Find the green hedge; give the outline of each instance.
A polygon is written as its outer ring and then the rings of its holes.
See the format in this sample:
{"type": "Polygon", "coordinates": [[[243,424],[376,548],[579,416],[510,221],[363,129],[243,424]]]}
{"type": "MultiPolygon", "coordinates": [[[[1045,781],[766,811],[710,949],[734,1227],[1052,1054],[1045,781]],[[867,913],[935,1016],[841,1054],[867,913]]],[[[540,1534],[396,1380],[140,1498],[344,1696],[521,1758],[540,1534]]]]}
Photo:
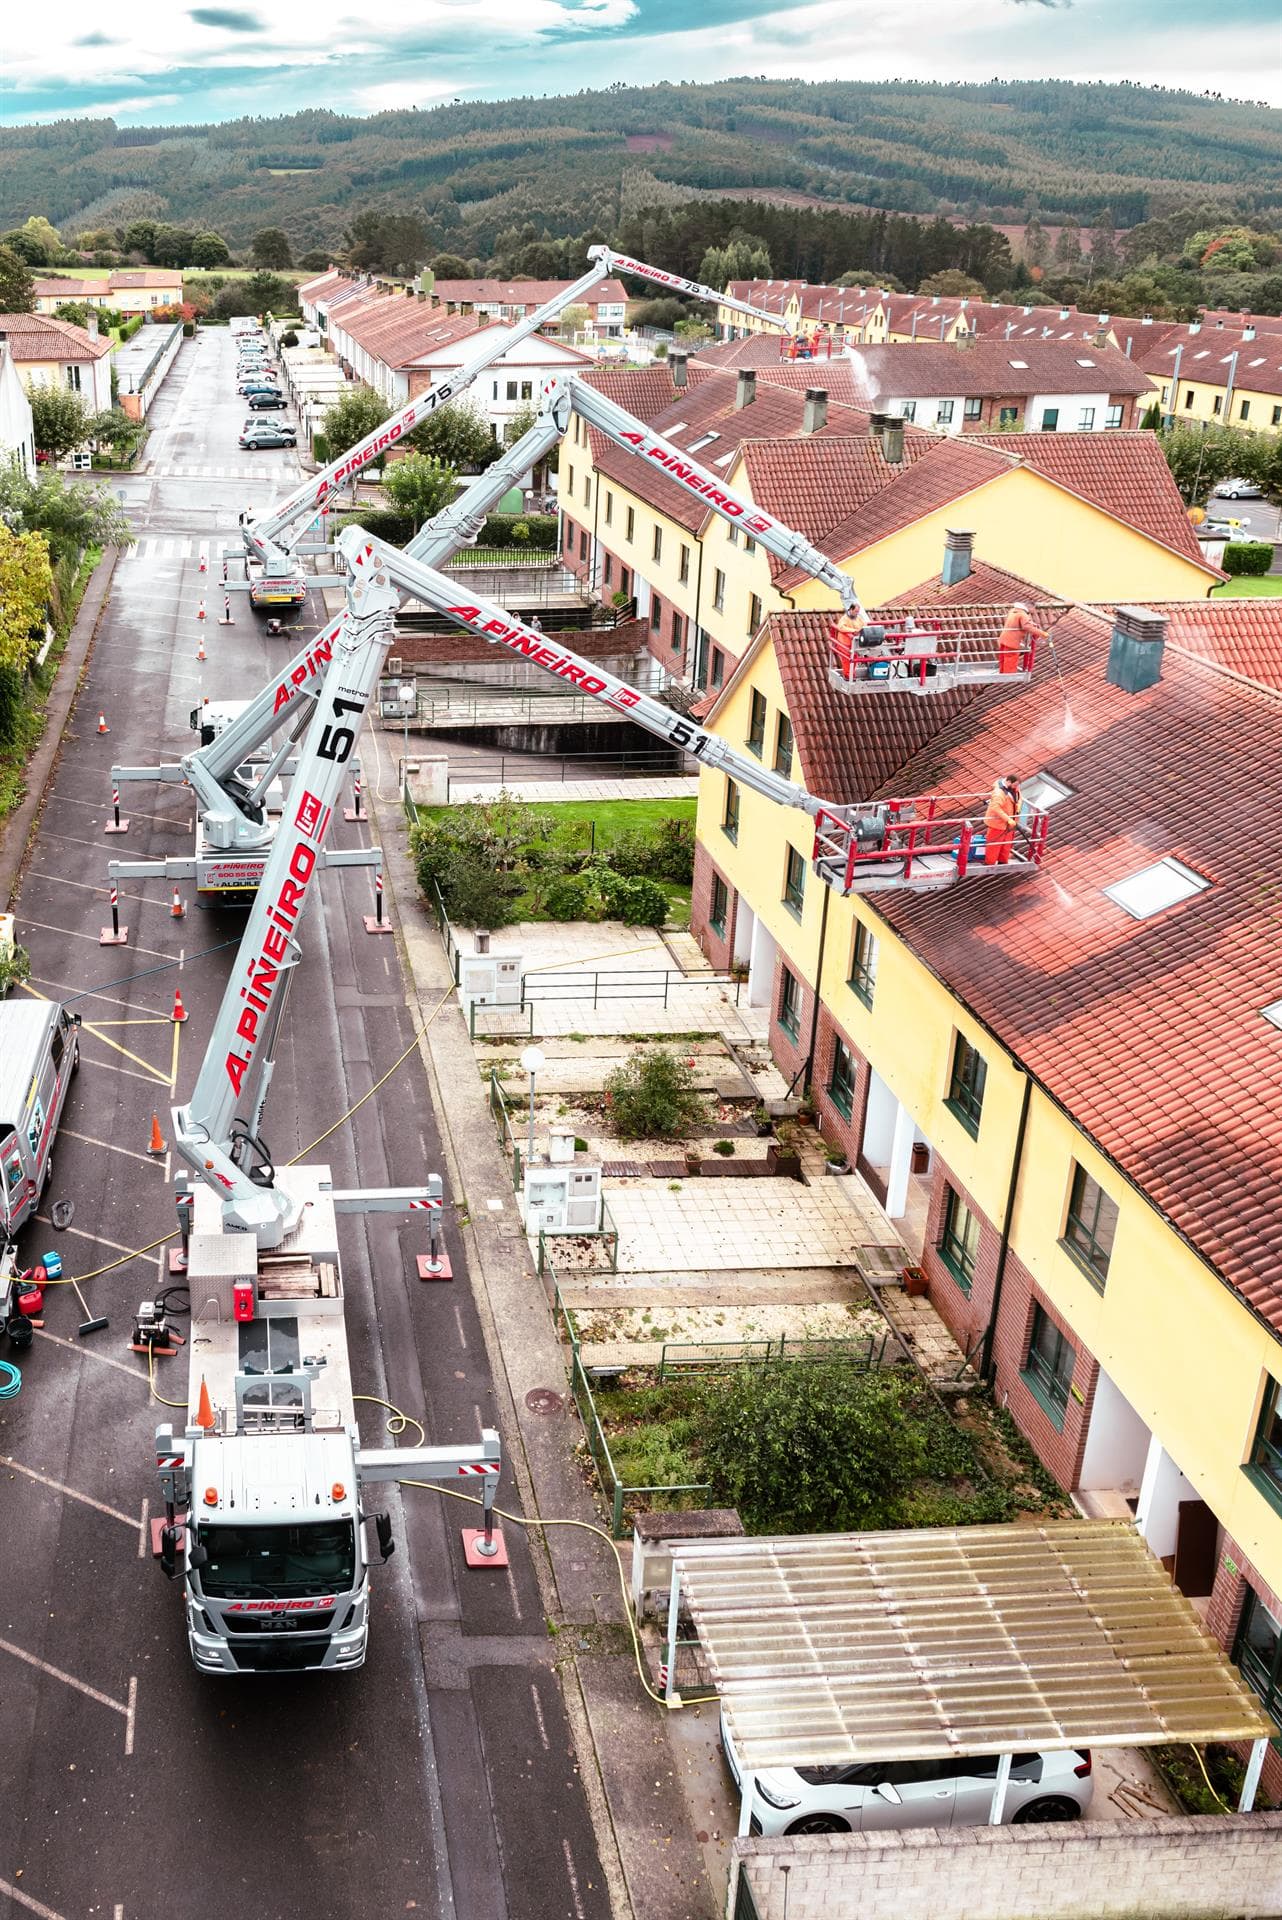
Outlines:
{"type": "Polygon", "coordinates": [[[134,336],[141,328],[144,323],[144,318],[143,314],[137,314],[124,322],[120,329],[120,339],[122,344],[134,336]]]}
{"type": "Polygon", "coordinates": [[[555,515],[526,515],[492,514],[487,517],[478,539],[478,545],[501,548],[528,546],[531,550],[554,551],[557,545],[557,519],[555,515]],[[524,529],[521,533],[516,532],[517,527],[524,529]]]}
{"type": "MultiPolygon", "coordinates": [[[[413,517],[390,509],[371,506],[346,512],[336,521],[331,537],[347,526],[356,524],[394,546],[403,547],[414,535],[413,517]]],[[[318,452],[319,435],[314,445],[318,458],[326,458],[318,452]]]]}
{"type": "Polygon", "coordinates": [[[1273,546],[1266,542],[1231,542],[1225,546],[1222,563],[1224,570],[1232,576],[1262,576],[1268,574],[1273,560],[1273,546]]]}

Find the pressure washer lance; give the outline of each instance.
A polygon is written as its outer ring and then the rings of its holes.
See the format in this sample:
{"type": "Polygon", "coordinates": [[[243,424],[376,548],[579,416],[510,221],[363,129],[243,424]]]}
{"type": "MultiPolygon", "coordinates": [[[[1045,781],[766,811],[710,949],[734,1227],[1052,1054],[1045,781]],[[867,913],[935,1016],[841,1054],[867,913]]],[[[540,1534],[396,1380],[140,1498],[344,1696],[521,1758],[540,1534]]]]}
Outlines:
{"type": "MultiPolygon", "coordinates": [[[[107,1316],[93,1317],[79,1284],[73,1277],[68,1276],[86,1317],[78,1328],[78,1337],[82,1338],[94,1332],[106,1329],[109,1324],[107,1316]]],[[[58,1280],[63,1277],[61,1255],[56,1250],[45,1253],[40,1259],[49,1280],[58,1280]]]]}

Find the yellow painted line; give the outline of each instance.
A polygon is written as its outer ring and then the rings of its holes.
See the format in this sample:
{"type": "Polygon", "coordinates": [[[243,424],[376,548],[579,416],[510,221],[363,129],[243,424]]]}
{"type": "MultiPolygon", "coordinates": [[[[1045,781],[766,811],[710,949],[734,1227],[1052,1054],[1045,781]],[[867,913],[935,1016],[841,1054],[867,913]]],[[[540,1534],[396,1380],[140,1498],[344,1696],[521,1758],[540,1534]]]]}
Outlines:
{"type": "Polygon", "coordinates": [[[169,1086],[171,1093],[175,1090],[177,1081],[182,1024],[176,1021],[173,1024],[173,1037],[169,1086]]]}
{"type": "Polygon", "coordinates": [[[526,969],[527,974],[550,970],[577,972],[597,961],[601,961],[644,954],[658,955],[663,949],[661,945],[619,950],[588,957],[583,960],[549,962],[526,969]]]}
{"type": "MultiPolygon", "coordinates": [[[[171,1087],[171,1083],[161,1072],[86,1021],[81,1029],[84,1033],[89,1034],[125,1057],[131,1060],[149,1076],[167,1087],[171,1087]]],[[[21,982],[23,989],[32,997],[47,1001],[48,996],[42,994],[27,982],[21,982]]]]}
{"type": "Polygon", "coordinates": [[[94,1023],[98,1028],[107,1027],[114,1028],[158,1024],[170,1024],[170,1016],[152,1016],[143,1018],[112,1020],[105,1020],[94,1023]]]}

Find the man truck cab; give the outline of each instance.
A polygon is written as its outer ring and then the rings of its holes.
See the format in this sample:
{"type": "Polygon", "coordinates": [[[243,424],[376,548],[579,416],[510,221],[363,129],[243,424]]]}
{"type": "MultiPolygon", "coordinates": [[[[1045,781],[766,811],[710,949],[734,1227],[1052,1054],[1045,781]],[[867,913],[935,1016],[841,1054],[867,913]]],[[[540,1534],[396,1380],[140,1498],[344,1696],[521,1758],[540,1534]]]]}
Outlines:
{"type": "Polygon", "coordinates": [[[52,1172],[52,1148],[71,1078],[79,1063],[78,1017],[54,1002],[0,1003],[0,1241],[11,1240],[34,1213],[52,1172]]]}

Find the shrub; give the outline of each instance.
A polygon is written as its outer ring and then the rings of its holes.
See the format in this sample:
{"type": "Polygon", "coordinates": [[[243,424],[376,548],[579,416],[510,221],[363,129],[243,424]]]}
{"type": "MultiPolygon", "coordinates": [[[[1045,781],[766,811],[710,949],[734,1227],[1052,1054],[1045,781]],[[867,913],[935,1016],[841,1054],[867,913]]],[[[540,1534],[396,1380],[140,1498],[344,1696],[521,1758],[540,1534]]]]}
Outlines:
{"type": "Polygon", "coordinates": [[[576,921],[587,917],[588,887],[581,876],[563,875],[553,881],[547,888],[543,898],[543,911],[548,919],[560,922],[576,921]]]}
{"type": "Polygon", "coordinates": [[[489,514],[477,539],[480,546],[503,547],[527,545],[536,550],[554,551],[556,547],[557,518],[553,515],[529,515],[489,514]],[[523,534],[516,530],[522,527],[526,530],[523,534]]]}
{"type": "Polygon", "coordinates": [[[715,1142],[713,1146],[713,1153],[725,1157],[729,1157],[735,1155],[735,1143],[731,1140],[723,1139],[715,1142]]]}
{"type": "Polygon", "coordinates": [[[611,913],[626,925],[659,928],[663,926],[668,916],[668,899],[662,888],[655,882],[646,878],[620,880],[618,897],[610,908],[611,913]]]}
{"type": "Polygon", "coordinates": [[[621,1139],[676,1139],[684,1137],[703,1117],[703,1101],[695,1087],[692,1071],[667,1048],[653,1047],[639,1052],[607,1078],[606,1087],[614,1129],[621,1139]]]}
{"type": "Polygon", "coordinates": [[[857,1372],[847,1361],[831,1360],[739,1369],[708,1386],[706,1408],[706,1466],[716,1503],[736,1506],[750,1532],[878,1529],[897,1522],[909,1489],[926,1464],[925,1442],[907,1416],[905,1384],[893,1373],[857,1372]]]}
{"type": "Polygon", "coordinates": [[[654,860],[649,870],[652,875],[682,885],[690,885],[693,879],[695,844],[695,823],[693,819],[673,817],[661,821],[654,843],[654,860]]]}
{"type": "MultiPolygon", "coordinates": [[[[414,536],[413,516],[387,508],[369,505],[348,511],[336,519],[331,537],[348,525],[357,524],[392,545],[402,547],[414,536]]],[[[322,436],[316,435],[314,447],[319,446],[322,436]]]]}
{"type": "Polygon", "coordinates": [[[551,818],[502,794],[496,801],[453,808],[444,818],[421,821],[411,832],[410,845],[420,886],[430,900],[432,882],[439,888],[448,915],[462,924],[501,927],[518,918],[518,903],[530,876],[521,851],[529,841],[547,836],[551,818]]]}
{"type": "Polygon", "coordinates": [[[1273,546],[1266,542],[1230,542],[1225,547],[1222,564],[1226,572],[1234,576],[1262,576],[1268,574],[1273,558],[1273,546]]]}
{"type": "Polygon", "coordinates": [[[0,746],[7,745],[16,739],[24,707],[24,687],[23,674],[17,666],[0,662],[0,746]]]}

